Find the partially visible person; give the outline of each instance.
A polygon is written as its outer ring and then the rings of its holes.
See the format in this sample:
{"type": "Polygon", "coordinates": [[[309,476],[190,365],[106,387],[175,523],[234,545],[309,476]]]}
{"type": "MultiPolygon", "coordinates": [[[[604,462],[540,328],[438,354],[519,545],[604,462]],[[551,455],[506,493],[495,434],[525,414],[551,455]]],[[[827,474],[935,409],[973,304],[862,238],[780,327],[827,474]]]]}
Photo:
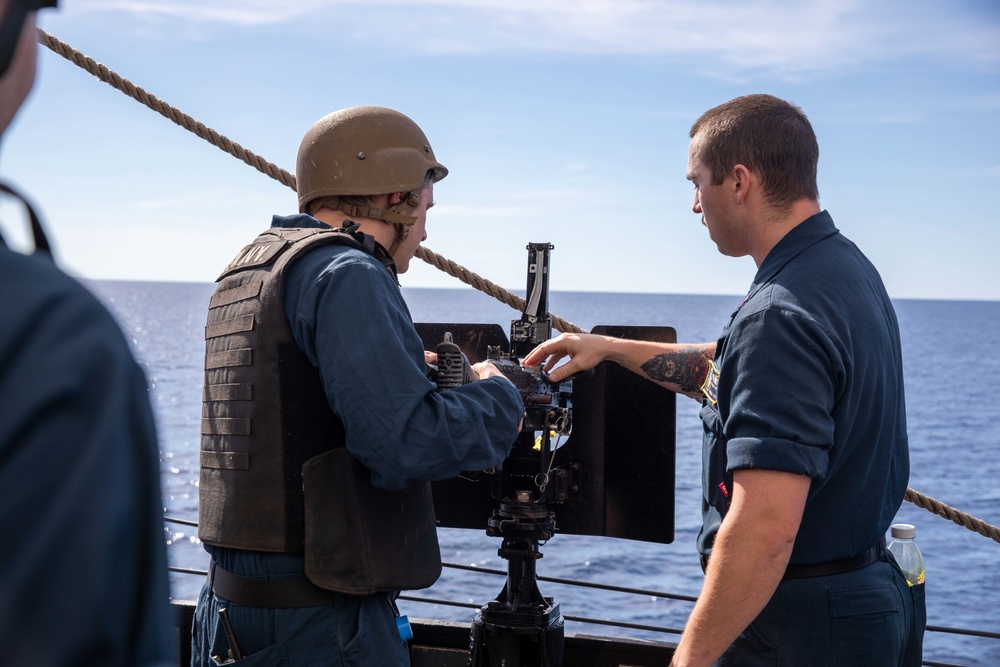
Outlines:
{"type": "Polygon", "coordinates": [[[716,343],[660,344],[569,334],[539,345],[523,361],[550,370],[567,355],[571,360],[550,374],[554,381],[608,359],[668,388],[703,402],[703,525],[697,541],[707,579],[672,660],[673,667],[746,666],[918,667],[926,618],[923,585],[909,587],[885,546],[885,534],[905,495],[909,466],[900,340],[895,313],[876,268],[819,207],[816,179],[819,149],[812,127],[800,108],[770,95],[748,95],[710,109],[692,126],[687,173],[695,188],[694,208],[722,255],[752,257],[758,269],[752,284],[716,343]]]}
{"type": "MultiPolygon", "coordinates": [[[[113,317],[88,290],[56,268],[35,212],[28,208],[38,250],[29,256],[11,251],[0,236],[0,541],[0,664],[21,667],[41,665],[173,665],[176,661],[169,597],[160,490],[158,449],[146,380],[113,317]]],[[[33,85],[36,59],[36,10],[56,5],[54,0],[0,0],[0,135],[8,126],[33,85]]],[[[0,184],[3,193],[19,198],[9,186],[0,184]]]]}
{"type": "Polygon", "coordinates": [[[301,142],[296,169],[299,215],[279,216],[224,269],[209,307],[202,435],[199,536],[211,555],[210,574],[199,599],[193,632],[192,667],[208,667],[232,654],[257,663],[342,667],[399,666],[410,664],[408,645],[396,624],[402,623],[395,601],[399,590],[426,588],[440,576],[441,564],[429,481],[452,478],[462,471],[492,468],[505,459],[515,441],[524,407],[518,390],[491,363],[476,364],[472,382],[440,393],[426,375],[425,352],[397,282],[426,236],[427,215],[434,202],[434,184],[446,176],[422,130],[406,115],[390,109],[366,106],[340,110],[314,123],[301,142]]]}

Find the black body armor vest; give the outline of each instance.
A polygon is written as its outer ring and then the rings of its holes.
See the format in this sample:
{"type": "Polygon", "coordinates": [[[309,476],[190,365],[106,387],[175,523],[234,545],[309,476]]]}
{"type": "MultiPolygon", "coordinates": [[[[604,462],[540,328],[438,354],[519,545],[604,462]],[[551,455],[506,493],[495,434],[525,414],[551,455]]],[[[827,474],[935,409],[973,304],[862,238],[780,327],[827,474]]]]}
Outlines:
{"type": "Polygon", "coordinates": [[[389,492],[372,487],[370,471],[347,453],[343,424],[329,407],[319,372],[296,345],[284,309],[284,276],[293,259],[322,244],[345,244],[377,256],[372,238],[343,229],[269,229],[243,250],[223,272],[209,306],[201,435],[199,537],[206,544],[249,550],[305,554],[307,577],[321,587],[353,594],[428,587],[439,577],[441,565],[429,483],[420,481],[401,491],[389,492]]]}

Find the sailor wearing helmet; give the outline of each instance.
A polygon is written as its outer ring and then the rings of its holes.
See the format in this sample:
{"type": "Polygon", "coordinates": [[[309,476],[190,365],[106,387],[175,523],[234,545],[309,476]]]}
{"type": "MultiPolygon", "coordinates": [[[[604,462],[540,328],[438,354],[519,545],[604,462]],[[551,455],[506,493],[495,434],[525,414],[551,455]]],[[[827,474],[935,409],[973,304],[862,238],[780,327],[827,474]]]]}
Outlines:
{"type": "Polygon", "coordinates": [[[404,624],[394,603],[398,590],[426,588],[439,577],[441,566],[429,482],[501,464],[515,440],[524,406],[517,389],[490,363],[473,366],[478,380],[439,394],[425,374],[425,353],[397,283],[424,238],[435,184],[447,175],[421,129],[408,116],[384,107],[355,107],[329,114],[311,127],[302,140],[297,161],[298,215],[274,217],[270,228],[241,250],[221,275],[208,315],[201,455],[199,536],[212,556],[210,572],[196,611],[191,665],[213,665],[213,657],[254,657],[261,664],[360,665],[409,665],[404,624]]]}

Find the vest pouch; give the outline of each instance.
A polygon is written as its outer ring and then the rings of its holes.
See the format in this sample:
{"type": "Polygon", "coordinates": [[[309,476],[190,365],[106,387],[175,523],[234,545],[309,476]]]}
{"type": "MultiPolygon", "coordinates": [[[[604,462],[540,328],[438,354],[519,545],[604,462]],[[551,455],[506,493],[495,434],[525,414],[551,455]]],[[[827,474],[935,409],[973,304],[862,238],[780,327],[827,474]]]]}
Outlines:
{"type": "Polygon", "coordinates": [[[422,589],[430,586],[438,579],[442,567],[429,482],[416,482],[401,491],[386,491],[374,487],[371,482],[371,472],[351,455],[345,447],[339,447],[307,460],[302,469],[305,510],[305,574],[315,584],[323,588],[352,595],[365,595],[377,592],[422,589]]]}

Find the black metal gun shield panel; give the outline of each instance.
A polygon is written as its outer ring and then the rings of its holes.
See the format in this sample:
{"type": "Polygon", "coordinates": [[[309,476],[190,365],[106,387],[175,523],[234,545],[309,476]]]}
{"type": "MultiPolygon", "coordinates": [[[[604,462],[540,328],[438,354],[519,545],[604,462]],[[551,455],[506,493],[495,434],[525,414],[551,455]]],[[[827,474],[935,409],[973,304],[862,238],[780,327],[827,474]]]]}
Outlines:
{"type": "MultiPolygon", "coordinates": [[[[555,466],[571,472],[573,487],[564,503],[549,504],[548,509],[555,513],[557,533],[614,537],[666,544],[674,539],[675,435],[675,394],[612,363],[606,362],[597,367],[592,377],[573,380],[573,430],[570,438],[556,451],[555,466]]],[[[434,504],[438,526],[484,530],[499,501],[491,497],[493,474],[473,473],[474,481],[462,477],[433,483],[434,504]]],[[[433,350],[447,331],[473,363],[486,359],[486,345],[507,349],[509,344],[499,324],[419,324],[415,325],[427,349],[433,350]]],[[[639,340],[676,343],[676,331],[670,327],[622,326],[597,326],[592,333],[639,340]]]]}
{"type": "MultiPolygon", "coordinates": [[[[573,392],[573,432],[565,446],[557,450],[556,465],[565,466],[564,460],[581,464],[581,491],[556,509],[557,531],[572,534],[598,535],[668,544],[674,539],[675,455],[676,394],[611,362],[604,362],[597,367],[592,377],[575,380],[573,392]]],[[[676,331],[670,327],[634,326],[596,326],[592,333],[631,339],[671,343],[676,342],[676,331]]]]}

